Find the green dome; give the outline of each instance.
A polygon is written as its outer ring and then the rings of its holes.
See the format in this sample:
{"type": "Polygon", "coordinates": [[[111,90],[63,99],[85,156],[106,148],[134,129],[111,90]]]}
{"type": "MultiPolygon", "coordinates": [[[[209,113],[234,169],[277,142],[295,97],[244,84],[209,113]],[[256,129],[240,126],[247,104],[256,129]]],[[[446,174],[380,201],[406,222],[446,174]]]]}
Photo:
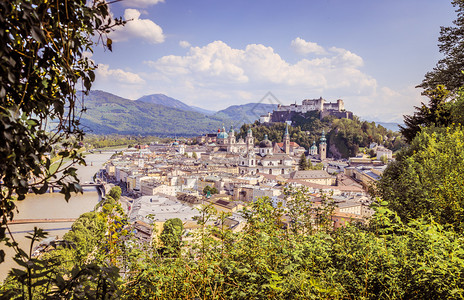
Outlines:
{"type": "Polygon", "coordinates": [[[218,133],[217,138],[220,139],[226,139],[228,138],[228,134],[226,132],[224,126],[222,130],[222,131],[218,133]]]}

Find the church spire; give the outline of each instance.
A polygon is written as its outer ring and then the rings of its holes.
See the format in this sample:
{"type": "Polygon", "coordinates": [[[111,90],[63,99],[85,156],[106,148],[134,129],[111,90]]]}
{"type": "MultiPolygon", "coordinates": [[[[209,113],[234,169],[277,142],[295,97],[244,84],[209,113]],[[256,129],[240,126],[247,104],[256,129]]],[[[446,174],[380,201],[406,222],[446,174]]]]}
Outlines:
{"type": "Polygon", "coordinates": [[[286,123],[286,127],[284,136],[283,141],[283,145],[284,151],[286,154],[290,154],[290,139],[288,129],[288,123],[286,123]]]}

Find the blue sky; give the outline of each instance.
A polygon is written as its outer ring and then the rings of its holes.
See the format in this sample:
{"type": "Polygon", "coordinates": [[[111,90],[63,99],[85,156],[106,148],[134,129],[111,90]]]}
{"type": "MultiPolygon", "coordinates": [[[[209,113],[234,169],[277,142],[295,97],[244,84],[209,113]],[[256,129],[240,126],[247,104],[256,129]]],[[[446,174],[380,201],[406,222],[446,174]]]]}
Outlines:
{"type": "Polygon", "coordinates": [[[412,113],[414,105],[426,100],[420,96],[420,90],[414,88],[441,57],[437,45],[440,26],[449,26],[456,15],[449,0],[289,0],[285,1],[261,0],[234,1],[210,0],[126,0],[111,6],[112,15],[130,20],[127,24],[109,35],[114,41],[113,52],[104,51],[97,46],[91,58],[99,65],[94,89],[101,89],[132,100],[152,93],[162,93],[189,104],[212,110],[219,110],[231,105],[260,101],[267,92],[271,92],[282,105],[322,97],[329,101],[344,99],[346,108],[365,119],[387,121],[402,121],[402,115],[412,113]]]}

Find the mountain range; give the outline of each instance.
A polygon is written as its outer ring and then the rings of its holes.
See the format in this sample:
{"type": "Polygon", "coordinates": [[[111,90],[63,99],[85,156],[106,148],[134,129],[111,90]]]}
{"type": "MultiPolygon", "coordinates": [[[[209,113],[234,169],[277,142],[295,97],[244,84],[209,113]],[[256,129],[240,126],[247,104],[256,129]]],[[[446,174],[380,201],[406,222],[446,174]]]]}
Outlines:
{"type": "MultiPolygon", "coordinates": [[[[143,96],[136,100],[131,100],[103,91],[96,90],[83,97],[86,109],[81,118],[81,122],[86,132],[100,134],[114,134],[172,136],[193,136],[208,133],[217,132],[218,128],[233,126],[237,131],[243,123],[253,123],[262,115],[272,112],[277,106],[272,104],[256,103],[251,103],[240,105],[234,105],[218,112],[188,105],[181,101],[162,94],[155,94],[143,96]]],[[[398,123],[375,122],[389,129],[398,131],[398,123]]]]}
{"type": "Polygon", "coordinates": [[[272,111],[277,105],[267,104],[251,103],[243,105],[235,105],[220,111],[216,112],[188,105],[178,100],[162,94],[147,95],[135,100],[126,99],[107,92],[95,90],[84,96],[84,102],[86,109],[81,118],[81,123],[87,132],[99,134],[133,134],[167,136],[177,135],[182,136],[192,136],[217,131],[217,128],[233,126],[237,129],[244,123],[254,122],[261,115],[272,111]]]}

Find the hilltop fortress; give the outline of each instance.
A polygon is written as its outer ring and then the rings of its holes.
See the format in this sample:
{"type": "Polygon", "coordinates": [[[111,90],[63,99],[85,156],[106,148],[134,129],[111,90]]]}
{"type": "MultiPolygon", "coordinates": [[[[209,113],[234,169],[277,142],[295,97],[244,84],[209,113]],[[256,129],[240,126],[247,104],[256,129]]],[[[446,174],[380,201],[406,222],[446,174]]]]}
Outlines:
{"type": "Polygon", "coordinates": [[[321,119],[327,116],[334,116],[338,118],[347,118],[352,119],[353,115],[351,111],[346,111],[344,108],[344,104],[343,100],[339,99],[335,103],[328,102],[321,97],[318,99],[307,99],[303,100],[301,105],[296,104],[284,105],[278,105],[277,109],[267,115],[261,116],[260,121],[261,123],[272,122],[281,122],[290,121],[294,115],[299,114],[303,115],[308,112],[316,111],[320,111],[320,119],[321,119]]]}

